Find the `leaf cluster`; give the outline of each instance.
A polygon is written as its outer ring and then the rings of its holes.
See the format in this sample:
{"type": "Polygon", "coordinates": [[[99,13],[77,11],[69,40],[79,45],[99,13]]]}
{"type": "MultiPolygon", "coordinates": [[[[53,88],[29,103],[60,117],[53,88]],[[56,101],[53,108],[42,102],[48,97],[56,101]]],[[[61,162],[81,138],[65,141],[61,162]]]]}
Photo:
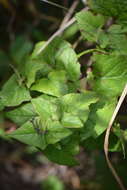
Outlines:
{"type": "MultiPolygon", "coordinates": [[[[16,139],[24,143],[37,148],[43,152],[50,160],[57,163],[71,166],[77,164],[77,162],[73,156],[77,155],[80,149],[80,145],[85,146],[87,145],[90,149],[98,146],[101,141],[101,147],[103,146],[104,132],[107,127],[116,105],[118,97],[119,97],[126,83],[127,77],[127,59],[126,55],[127,51],[127,43],[126,34],[127,30],[126,26],[122,24],[114,23],[107,28],[106,25],[108,18],[99,14],[94,15],[90,10],[85,12],[80,12],[76,14],[76,20],[80,31],[84,41],[94,44],[95,48],[90,57],[92,64],[92,68],[90,72],[85,71],[87,75],[85,79],[90,88],[84,90],[81,86],[81,77],[82,75],[79,60],[78,61],[79,56],[73,49],[71,45],[60,37],[55,38],[38,56],[38,53],[40,48],[45,45],[45,42],[41,42],[37,43],[31,55],[27,55],[29,47],[18,47],[15,44],[12,48],[13,52],[12,54],[16,64],[13,65],[13,74],[4,84],[0,92],[0,111],[4,113],[5,117],[17,124],[17,129],[9,134],[8,137],[16,139]],[[16,49],[20,50],[16,53],[16,49]]],[[[115,151],[121,151],[123,144],[123,140],[126,136],[124,131],[116,127],[112,135],[115,140],[111,143],[110,150],[115,151]]],[[[97,7],[101,7],[102,1],[90,1],[93,8],[99,12],[97,7]]],[[[104,4],[104,14],[105,16],[110,3],[113,3],[113,0],[104,4]]],[[[108,11],[109,16],[118,16],[114,11],[108,11]]],[[[22,44],[18,42],[19,46],[22,44]]]]}

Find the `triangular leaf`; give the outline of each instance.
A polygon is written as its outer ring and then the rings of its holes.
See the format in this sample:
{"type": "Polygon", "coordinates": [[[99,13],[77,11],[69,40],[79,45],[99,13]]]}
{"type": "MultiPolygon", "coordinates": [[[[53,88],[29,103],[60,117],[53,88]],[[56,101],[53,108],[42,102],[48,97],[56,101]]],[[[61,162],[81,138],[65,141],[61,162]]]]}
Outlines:
{"type": "Polygon", "coordinates": [[[56,103],[56,98],[52,97],[50,97],[42,95],[43,96],[41,96],[37,98],[32,99],[32,103],[36,112],[40,117],[42,122],[46,122],[47,124],[48,119],[55,121],[55,120],[59,120],[60,115],[59,110],[56,103]]]}
{"type": "Polygon", "coordinates": [[[33,60],[28,60],[25,65],[24,74],[27,79],[27,84],[28,88],[35,82],[37,73],[40,71],[41,72],[41,76],[45,76],[51,71],[51,67],[47,64],[43,63],[42,60],[35,59],[33,60]]]}
{"type": "Polygon", "coordinates": [[[78,23],[79,28],[81,31],[83,38],[89,40],[87,41],[96,42],[98,41],[99,34],[100,36],[101,29],[105,22],[105,20],[103,16],[101,15],[95,15],[97,16],[93,15],[90,11],[82,11],[76,14],[76,19],[78,23]]]}
{"type": "Polygon", "coordinates": [[[21,125],[23,124],[34,117],[35,116],[37,115],[34,110],[33,105],[31,103],[27,103],[27,104],[21,106],[11,111],[5,113],[5,116],[11,120],[15,123],[20,126],[21,125]]]}
{"type": "Polygon", "coordinates": [[[16,75],[15,74],[11,76],[9,80],[5,83],[0,94],[1,101],[2,101],[4,106],[15,106],[19,105],[23,102],[25,101],[29,101],[31,99],[30,94],[29,92],[23,84],[20,85],[18,82],[18,79],[16,75]]]}
{"type": "Polygon", "coordinates": [[[9,134],[8,135],[13,138],[18,140],[26,144],[37,147],[43,150],[44,149],[45,149],[47,145],[45,139],[44,135],[40,134],[39,135],[33,126],[34,125],[30,122],[26,122],[26,123],[16,130],[12,132],[9,134]]]}
{"type": "Polygon", "coordinates": [[[31,90],[39,91],[40,92],[50,95],[54,96],[59,97],[66,94],[68,92],[68,88],[66,84],[61,82],[62,81],[56,80],[52,80],[45,78],[44,78],[40,79],[40,80],[36,82],[36,84],[32,86],[31,90]]]}

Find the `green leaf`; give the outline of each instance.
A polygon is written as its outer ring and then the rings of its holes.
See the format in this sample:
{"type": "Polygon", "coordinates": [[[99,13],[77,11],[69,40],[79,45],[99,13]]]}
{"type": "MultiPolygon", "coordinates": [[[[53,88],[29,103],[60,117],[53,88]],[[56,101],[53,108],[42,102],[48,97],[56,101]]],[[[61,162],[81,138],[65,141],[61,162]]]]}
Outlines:
{"type": "Polygon", "coordinates": [[[47,147],[46,150],[43,151],[47,158],[52,161],[58,164],[65,165],[73,166],[78,164],[78,163],[73,157],[73,156],[66,151],[57,149],[57,148],[54,147],[56,146],[51,145],[47,147]]]}
{"type": "Polygon", "coordinates": [[[45,43],[45,41],[43,41],[36,43],[36,44],[31,56],[32,60],[34,58],[36,58],[38,57],[38,53],[40,49],[45,43]]]}
{"type": "Polygon", "coordinates": [[[19,63],[18,64],[23,62],[23,61],[28,55],[32,49],[33,45],[28,39],[25,39],[27,38],[23,36],[19,36],[15,39],[16,40],[12,42],[10,49],[10,55],[13,59],[15,63],[19,63]]]}
{"type": "Polygon", "coordinates": [[[78,32],[78,26],[76,22],[73,24],[65,30],[63,32],[62,36],[63,38],[68,40],[73,39],[74,39],[76,35],[78,32]]]}
{"type": "Polygon", "coordinates": [[[126,83],[127,79],[127,60],[126,56],[115,55],[113,54],[108,55],[100,54],[95,53],[92,58],[94,63],[93,68],[94,80],[92,83],[94,90],[101,94],[105,96],[110,96],[108,97],[115,96],[119,96],[121,93],[126,83]]]}
{"type": "MultiPolygon", "coordinates": [[[[92,92],[86,91],[86,92],[78,94],[79,93],[74,93],[68,94],[62,97],[61,100],[61,108],[63,112],[68,113],[73,115],[70,117],[77,116],[78,116],[81,121],[85,122],[87,120],[89,113],[89,105],[96,102],[98,99],[97,95],[96,94],[92,92]]],[[[82,126],[81,122],[80,124],[80,128],[82,126]]],[[[78,126],[79,124],[79,119],[78,121],[78,126]]],[[[77,120],[77,118],[74,119],[77,120]]]]}
{"type": "Polygon", "coordinates": [[[68,81],[67,85],[68,83],[68,89],[69,87],[68,91],[69,89],[68,93],[77,93],[77,90],[80,89],[80,81],[79,80],[74,82],[68,81]]]}
{"type": "Polygon", "coordinates": [[[69,80],[73,81],[77,81],[80,77],[80,64],[78,62],[77,56],[70,44],[59,37],[57,37],[45,48],[39,56],[43,62],[52,66],[52,68],[59,70],[65,70],[67,73],[69,80]]]}
{"type": "Polygon", "coordinates": [[[98,39],[98,43],[100,44],[101,48],[106,48],[110,50],[110,52],[115,52],[115,54],[122,55],[126,55],[127,53],[127,40],[126,36],[127,28],[122,26],[123,25],[114,24],[110,26],[106,31],[107,32],[103,31],[101,32],[98,39]]]}
{"type": "Polygon", "coordinates": [[[23,124],[34,117],[35,116],[37,115],[34,110],[33,105],[31,103],[27,103],[27,104],[21,106],[11,111],[5,113],[5,116],[11,120],[15,123],[20,126],[21,125],[23,124]]]}
{"type": "Polygon", "coordinates": [[[56,98],[52,97],[50,97],[42,95],[41,97],[35,98],[31,100],[33,105],[36,112],[40,117],[42,122],[47,123],[48,123],[48,118],[50,122],[50,120],[56,121],[59,120],[60,115],[59,110],[56,103],[56,98]]]}
{"type": "Polygon", "coordinates": [[[70,44],[64,41],[59,48],[58,52],[57,50],[56,59],[56,67],[58,68],[62,68],[66,70],[68,77],[69,80],[71,81],[75,81],[79,80],[80,76],[80,64],[78,62],[77,56],[73,49],[71,48],[70,44]]]}
{"type": "MultiPolygon", "coordinates": [[[[86,149],[84,150],[94,151],[96,150],[103,151],[104,147],[104,141],[105,135],[104,133],[101,135],[97,137],[99,138],[96,138],[96,139],[92,137],[88,138],[87,139],[83,141],[81,145],[86,149]]],[[[116,152],[121,151],[121,146],[120,141],[116,136],[111,133],[110,136],[109,147],[109,151],[112,152],[116,152]]]]}
{"type": "Polygon", "coordinates": [[[26,123],[21,126],[21,127],[7,135],[22,142],[29,145],[37,147],[43,150],[44,149],[45,149],[47,145],[45,140],[44,135],[39,135],[35,129],[34,128],[31,122],[26,122],[26,123]]]}
{"type": "MultiPolygon", "coordinates": [[[[4,108],[4,105],[1,98],[0,97],[0,110],[1,112],[4,108]]],[[[1,97],[1,93],[0,96],[1,97]]]]}
{"type": "Polygon", "coordinates": [[[47,132],[45,136],[47,144],[54,144],[60,141],[66,137],[70,136],[72,134],[71,130],[68,129],[63,127],[60,123],[61,122],[56,121],[58,122],[52,122],[52,123],[47,129],[48,132],[47,132]]]}
{"type": "Polygon", "coordinates": [[[97,103],[90,105],[90,113],[88,119],[84,125],[84,129],[83,127],[81,134],[81,139],[84,140],[91,136],[95,138],[102,134],[106,129],[108,126],[110,120],[114,111],[116,104],[116,100],[114,99],[110,100],[106,100],[108,101],[102,100],[97,102],[97,103]]]}
{"type": "Polygon", "coordinates": [[[59,81],[63,83],[65,82],[66,84],[68,77],[67,79],[67,75],[66,71],[62,70],[55,70],[51,72],[50,72],[48,76],[49,79],[55,81],[55,80],[59,81]]]}
{"type": "Polygon", "coordinates": [[[77,131],[70,136],[62,140],[60,143],[63,150],[70,153],[70,154],[75,155],[79,153],[80,149],[80,144],[79,146],[80,137],[78,132],[77,134],[77,131]]]}
{"type": "Polygon", "coordinates": [[[123,136],[124,132],[121,128],[120,130],[120,125],[119,124],[115,124],[113,127],[113,132],[118,138],[120,142],[121,148],[123,152],[124,157],[124,159],[126,154],[125,147],[124,134],[123,136]]]}
{"type": "Polygon", "coordinates": [[[34,107],[36,112],[40,117],[41,123],[39,128],[43,131],[43,130],[47,130],[48,131],[45,135],[46,140],[47,144],[54,144],[64,138],[72,134],[72,132],[68,129],[64,128],[60,123],[59,121],[60,117],[59,108],[57,106],[56,102],[56,98],[51,97],[49,98],[45,96],[41,96],[41,97],[33,99],[32,98],[32,103],[34,107]]]}
{"type": "Polygon", "coordinates": [[[126,11],[127,13],[127,1],[125,0],[116,0],[118,1],[114,0],[90,0],[88,1],[91,8],[92,9],[98,13],[99,13],[103,14],[107,16],[111,16],[116,17],[121,20],[126,20],[127,18],[126,11]]]}
{"type": "Polygon", "coordinates": [[[103,26],[105,22],[105,20],[103,16],[101,15],[95,15],[97,16],[93,15],[90,11],[82,11],[76,14],[76,19],[78,23],[79,28],[82,34],[83,38],[88,40],[89,41],[93,42],[97,42],[100,34],[102,30],[101,29],[103,26]]]}
{"type": "Polygon", "coordinates": [[[68,90],[68,88],[66,84],[61,82],[62,81],[57,80],[53,80],[45,78],[41,78],[43,79],[38,80],[35,85],[32,86],[31,89],[32,90],[38,91],[46,94],[54,96],[59,97],[63,95],[67,94],[68,90]]]}
{"type": "Polygon", "coordinates": [[[123,130],[123,137],[126,142],[127,140],[127,129],[123,130]]]}
{"type": "Polygon", "coordinates": [[[60,178],[54,175],[50,175],[52,176],[48,176],[47,178],[43,180],[42,185],[42,189],[47,190],[52,190],[50,189],[55,190],[64,190],[64,188],[65,190],[64,185],[61,179],[58,179],[60,178]]]}
{"type": "Polygon", "coordinates": [[[109,44],[109,48],[110,48],[114,51],[115,51],[116,54],[126,55],[127,53],[127,41],[126,34],[127,30],[126,32],[125,30],[122,26],[114,24],[115,25],[110,25],[112,26],[108,29],[107,34],[108,32],[109,44]]]}
{"type": "Polygon", "coordinates": [[[25,65],[24,74],[25,75],[27,79],[27,83],[26,83],[28,87],[28,88],[35,82],[37,74],[40,70],[41,74],[41,75],[45,76],[47,74],[51,71],[51,67],[48,65],[44,63],[40,60],[36,59],[38,60],[35,59],[33,60],[28,60],[25,65]]]}
{"type": "Polygon", "coordinates": [[[79,128],[83,127],[83,122],[79,119],[80,118],[76,116],[69,113],[64,113],[62,118],[62,122],[61,120],[63,126],[69,128],[79,128]]]}
{"type": "Polygon", "coordinates": [[[29,92],[23,84],[21,85],[19,85],[17,76],[15,74],[11,76],[9,80],[5,83],[0,94],[1,100],[4,106],[15,106],[19,105],[23,102],[25,101],[29,101],[31,98],[29,92]]]}

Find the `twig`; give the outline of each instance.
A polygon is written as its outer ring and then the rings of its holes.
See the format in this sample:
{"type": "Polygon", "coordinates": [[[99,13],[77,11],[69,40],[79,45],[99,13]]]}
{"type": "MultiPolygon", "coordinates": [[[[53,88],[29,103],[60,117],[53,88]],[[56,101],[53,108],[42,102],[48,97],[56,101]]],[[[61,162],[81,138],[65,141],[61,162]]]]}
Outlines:
{"type": "Polygon", "coordinates": [[[115,169],[112,164],[110,160],[108,155],[109,139],[110,133],[112,126],[113,123],[122,104],[124,100],[126,95],[127,95],[127,84],[126,84],[124,89],[121,95],[117,105],[110,121],[107,129],[106,132],[104,143],[104,150],[107,163],[112,173],[116,180],[119,185],[119,186],[121,189],[122,190],[126,190],[126,189],[123,184],[120,178],[115,170],[115,169]]]}
{"type": "Polygon", "coordinates": [[[67,8],[63,6],[48,0],[41,0],[41,1],[53,6],[63,9],[67,11],[68,11],[68,8],[67,8]]]}
{"type": "MultiPolygon", "coordinates": [[[[62,34],[62,32],[66,29],[76,21],[75,17],[73,17],[70,21],[66,23],[63,27],[57,30],[48,40],[42,47],[41,46],[37,53],[38,56],[54,39],[56,37],[62,34]]],[[[84,11],[88,10],[88,7],[85,8],[80,11],[84,11]]]]}
{"type": "Polygon", "coordinates": [[[17,76],[19,85],[21,85],[23,81],[23,79],[20,75],[20,74],[16,68],[11,64],[8,65],[13,69],[13,70],[16,75],[17,76]]]}
{"type": "Polygon", "coordinates": [[[81,41],[82,40],[82,36],[80,36],[74,43],[72,47],[75,49],[76,49],[76,48],[81,41]]]}
{"type": "Polygon", "coordinates": [[[61,29],[70,19],[77,6],[79,2],[79,0],[75,0],[68,11],[63,20],[60,26],[61,29]]]}
{"type": "Polygon", "coordinates": [[[58,36],[67,28],[75,22],[76,20],[77,19],[73,18],[62,28],[61,28],[54,33],[42,47],[38,50],[37,55],[38,55],[49,45],[51,41],[53,41],[54,38],[58,36]]]}

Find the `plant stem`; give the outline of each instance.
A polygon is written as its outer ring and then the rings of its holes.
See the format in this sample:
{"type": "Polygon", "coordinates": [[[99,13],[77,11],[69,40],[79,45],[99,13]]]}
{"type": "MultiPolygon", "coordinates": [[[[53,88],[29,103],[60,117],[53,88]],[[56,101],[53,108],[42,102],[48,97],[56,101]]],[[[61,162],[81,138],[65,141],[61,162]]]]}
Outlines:
{"type": "Polygon", "coordinates": [[[115,169],[112,164],[110,160],[108,155],[109,139],[111,129],[114,121],[123,102],[127,94],[127,84],[126,84],[121,95],[116,107],[113,114],[108,126],[108,127],[106,131],[104,143],[104,150],[107,163],[111,171],[117,182],[118,183],[121,190],[126,190],[126,189],[123,184],[115,169]]]}
{"type": "Polygon", "coordinates": [[[78,54],[77,57],[79,58],[84,55],[90,53],[92,53],[96,51],[102,53],[104,53],[105,55],[106,52],[100,49],[90,49],[86,50],[78,54]]]}

